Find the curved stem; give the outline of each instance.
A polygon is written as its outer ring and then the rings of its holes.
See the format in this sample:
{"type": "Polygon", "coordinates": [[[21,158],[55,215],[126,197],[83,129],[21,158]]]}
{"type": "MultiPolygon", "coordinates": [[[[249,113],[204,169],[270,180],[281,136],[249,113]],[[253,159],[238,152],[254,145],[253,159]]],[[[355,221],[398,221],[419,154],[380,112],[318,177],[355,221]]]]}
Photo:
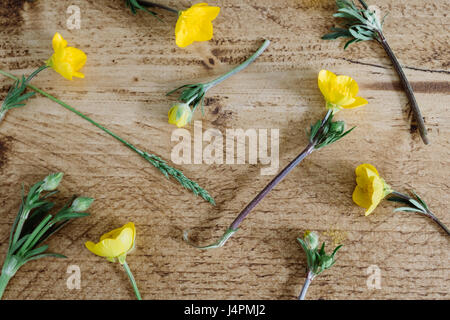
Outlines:
{"type": "Polygon", "coordinates": [[[378,41],[384,49],[391,61],[401,81],[403,87],[407,96],[411,109],[417,122],[418,127],[420,135],[424,143],[427,145],[430,143],[427,136],[427,132],[424,121],[420,109],[416,100],[414,94],[413,90],[399,62],[383,34],[381,31],[377,31],[379,37],[378,41]]]}
{"type": "MultiPolygon", "coordinates": [[[[214,200],[207,191],[200,187],[196,182],[192,181],[186,177],[184,175],[181,171],[171,167],[163,160],[156,156],[143,151],[139,149],[132,144],[128,142],[79,111],[62,101],[40,89],[27,83],[27,87],[37,92],[55,102],[79,116],[105,132],[135,152],[155,167],[167,177],[170,175],[176,179],[182,186],[200,196],[207,201],[214,204],[214,200]]],[[[1,74],[14,80],[18,80],[18,78],[0,69],[0,74],[1,74]]]]}
{"type": "Polygon", "coordinates": [[[138,289],[137,284],[133,275],[126,261],[124,261],[123,266],[129,278],[135,293],[138,300],[142,300],[140,293],[138,289]]]}
{"type": "Polygon", "coordinates": [[[314,275],[310,270],[307,275],[306,279],[299,296],[298,299],[299,300],[305,300],[306,294],[309,287],[314,277],[314,275]]]}
{"type": "Polygon", "coordinates": [[[228,240],[238,229],[243,220],[247,217],[252,210],[273,188],[284,179],[289,172],[294,168],[305,158],[314,151],[315,143],[316,142],[312,142],[290,163],[261,191],[257,195],[240,213],[228,228],[222,237],[216,242],[210,245],[204,246],[197,246],[191,243],[188,239],[188,235],[185,231],[184,236],[184,240],[197,248],[202,249],[212,249],[221,247],[225,245],[228,240]]]}
{"type": "Polygon", "coordinates": [[[235,74],[241,71],[247,67],[263,53],[269,45],[270,44],[270,40],[265,40],[261,47],[250,57],[245,61],[237,67],[218,78],[212,81],[205,84],[205,92],[214,86],[225,80],[235,74]]]}
{"type": "Polygon", "coordinates": [[[264,187],[248,205],[244,208],[230,225],[222,237],[216,242],[210,245],[204,246],[197,246],[191,243],[188,239],[188,234],[184,232],[184,240],[195,247],[202,249],[210,249],[222,247],[228,240],[238,229],[243,220],[247,217],[255,206],[279,183],[303,160],[314,151],[319,140],[325,124],[333,113],[333,109],[329,109],[322,120],[320,129],[318,131],[303,151],[293,160],[275,177],[264,187]]]}
{"type": "Polygon", "coordinates": [[[437,225],[441,227],[447,234],[448,235],[450,235],[450,231],[447,226],[438,219],[431,211],[427,210],[428,214],[428,215],[433,221],[437,223],[437,225]]]}
{"type": "Polygon", "coordinates": [[[160,8],[173,13],[179,14],[179,11],[175,9],[171,8],[167,6],[156,3],[151,2],[147,1],[140,0],[136,1],[141,5],[143,6],[150,7],[160,8]]]}
{"type": "Polygon", "coordinates": [[[299,163],[314,151],[315,144],[314,142],[308,144],[306,148],[293,160],[274,178],[272,180],[263,190],[259,192],[257,196],[244,208],[230,226],[229,229],[236,230],[252,210],[269,192],[289,174],[291,170],[295,168],[299,163]]]}

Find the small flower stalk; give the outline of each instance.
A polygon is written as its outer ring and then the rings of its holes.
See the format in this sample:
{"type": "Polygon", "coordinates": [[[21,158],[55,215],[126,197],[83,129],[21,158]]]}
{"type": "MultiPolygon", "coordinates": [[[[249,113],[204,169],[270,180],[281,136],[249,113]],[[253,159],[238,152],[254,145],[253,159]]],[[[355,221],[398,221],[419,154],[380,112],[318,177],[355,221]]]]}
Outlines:
{"type": "Polygon", "coordinates": [[[444,230],[447,235],[450,235],[450,231],[433,213],[428,206],[416,193],[413,192],[414,198],[396,191],[381,178],[376,168],[370,164],[362,164],[355,169],[357,186],[356,186],[352,197],[354,202],[359,206],[366,209],[365,215],[369,216],[376,208],[380,204],[382,200],[386,198],[391,201],[403,204],[405,206],[394,209],[394,212],[415,212],[423,215],[431,219],[444,230]]]}
{"type": "Polygon", "coordinates": [[[199,105],[204,113],[203,104],[206,94],[209,90],[230,77],[246,68],[264,52],[270,44],[270,40],[265,40],[261,47],[249,58],[237,67],[216,79],[206,83],[188,84],[177,88],[167,93],[168,96],[177,92],[181,92],[177,103],[173,105],[168,114],[169,119],[169,123],[177,126],[182,127],[190,123],[193,114],[199,105]]]}
{"type": "Polygon", "coordinates": [[[9,243],[0,278],[0,300],[10,280],[23,265],[31,261],[47,257],[67,258],[61,254],[47,252],[49,246],[43,243],[54,234],[64,227],[74,219],[89,216],[86,212],[95,199],[84,197],[75,197],[54,214],[50,213],[56,204],[47,200],[58,192],[57,189],[63,177],[63,173],[56,173],[48,176],[43,180],[32,186],[26,196],[22,193],[22,203],[12,227],[9,238],[9,243]]]}
{"type": "Polygon", "coordinates": [[[367,104],[367,100],[357,96],[359,89],[357,83],[351,78],[347,76],[337,76],[333,73],[326,70],[319,71],[318,81],[318,85],[325,99],[325,105],[327,112],[323,119],[318,121],[310,127],[308,134],[309,142],[305,149],[294,159],[257,195],[239,214],[227,229],[223,236],[216,242],[210,245],[204,246],[200,246],[196,245],[189,240],[188,232],[184,232],[184,240],[193,246],[200,249],[212,249],[222,247],[238,230],[241,224],[259,202],[279,183],[299,164],[311,153],[334,143],[341,139],[351,132],[354,128],[346,130],[344,121],[333,121],[334,114],[343,109],[352,109],[367,104]]]}
{"type": "Polygon", "coordinates": [[[347,38],[351,39],[343,46],[345,50],[350,44],[359,42],[374,40],[380,44],[383,48],[393,64],[393,66],[399,77],[408,99],[414,118],[417,123],[420,135],[425,144],[429,144],[424,120],[417,102],[412,88],[399,62],[384,36],[383,31],[384,18],[380,20],[375,10],[369,7],[364,0],[359,0],[361,6],[357,6],[353,0],[336,0],[338,11],[332,16],[343,19],[342,27],[336,28],[332,28],[332,32],[323,36],[322,39],[327,40],[332,40],[340,38],[347,38]]]}
{"type": "Polygon", "coordinates": [[[305,300],[306,294],[309,287],[312,281],[317,276],[326,270],[331,268],[336,262],[335,256],[337,252],[342,246],[342,245],[337,246],[333,251],[331,255],[327,255],[325,251],[325,242],[323,242],[319,250],[319,235],[315,232],[306,231],[303,238],[298,238],[297,240],[305,252],[307,259],[307,276],[304,284],[298,298],[300,300],[305,300]]]}
{"type": "Polygon", "coordinates": [[[197,196],[201,196],[205,200],[214,205],[215,201],[206,190],[202,188],[199,184],[186,177],[183,172],[168,165],[166,161],[155,155],[141,150],[73,107],[44,91],[34,86],[29,83],[36,75],[47,68],[51,68],[68,80],[73,80],[73,78],[84,78],[84,74],[80,72],[81,68],[85,65],[87,58],[86,54],[79,49],[72,47],[68,47],[68,43],[59,33],[55,33],[52,42],[54,52],[51,57],[47,60],[45,65],[41,66],[28,77],[26,79],[24,76],[20,79],[7,72],[0,70],[0,74],[5,76],[15,81],[0,108],[0,122],[9,110],[22,107],[26,105],[25,101],[30,98],[36,93],[38,93],[57,103],[92,124],[117,140],[136,153],[156,168],[167,178],[172,177],[180,183],[183,187],[192,192],[197,196]],[[25,93],[27,88],[33,91],[25,93]]]}
{"type": "Polygon", "coordinates": [[[159,8],[178,15],[178,19],[175,28],[175,37],[176,45],[181,48],[184,48],[196,42],[210,41],[213,37],[213,25],[212,21],[216,19],[220,12],[220,7],[209,6],[207,3],[198,3],[185,10],[180,11],[167,6],[152,2],[140,0],[125,0],[127,7],[135,14],[140,10],[144,11],[159,19],[158,14],[154,11],[147,9],[150,8],[159,8]]]}
{"type": "Polygon", "coordinates": [[[101,257],[105,258],[109,261],[114,263],[117,260],[123,267],[129,278],[135,293],[137,299],[142,301],[141,295],[139,291],[134,277],[126,261],[127,254],[134,250],[135,246],[136,231],[134,223],[130,222],[121,227],[113,230],[101,236],[100,240],[97,244],[90,241],[85,243],[86,248],[93,253],[101,257]]]}

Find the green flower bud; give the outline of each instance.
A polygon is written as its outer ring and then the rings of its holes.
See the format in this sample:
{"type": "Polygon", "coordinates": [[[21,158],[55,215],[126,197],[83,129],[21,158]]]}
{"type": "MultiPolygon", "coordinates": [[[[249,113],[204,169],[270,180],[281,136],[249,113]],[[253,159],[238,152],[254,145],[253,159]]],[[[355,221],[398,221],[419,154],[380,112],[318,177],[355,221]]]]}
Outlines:
{"type": "Polygon", "coordinates": [[[321,266],[323,270],[330,268],[332,266],[334,259],[330,256],[323,256],[321,263],[321,266]]]}
{"type": "Polygon", "coordinates": [[[47,176],[44,180],[43,189],[45,191],[54,191],[59,185],[62,179],[64,174],[62,172],[58,172],[60,173],[51,174],[47,176]]]}
{"type": "Polygon", "coordinates": [[[79,197],[75,199],[71,207],[74,212],[83,212],[87,210],[90,207],[94,200],[93,198],[81,197],[79,197]]]}
{"type": "Polygon", "coordinates": [[[319,237],[317,233],[315,232],[306,231],[304,237],[304,239],[309,249],[314,250],[318,247],[319,243],[319,237]]]}
{"type": "Polygon", "coordinates": [[[331,123],[329,132],[340,134],[342,134],[344,132],[345,128],[345,123],[342,121],[336,121],[331,123]]]}

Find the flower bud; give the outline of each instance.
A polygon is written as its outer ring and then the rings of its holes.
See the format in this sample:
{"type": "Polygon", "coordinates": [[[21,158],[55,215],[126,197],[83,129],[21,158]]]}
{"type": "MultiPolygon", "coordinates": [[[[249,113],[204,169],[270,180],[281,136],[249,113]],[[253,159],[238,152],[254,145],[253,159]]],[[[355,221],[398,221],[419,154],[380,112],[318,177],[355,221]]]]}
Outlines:
{"type": "Polygon", "coordinates": [[[189,105],[185,103],[177,103],[172,106],[168,113],[168,122],[177,126],[178,128],[183,127],[191,121],[192,115],[192,111],[189,105]]]}
{"type": "Polygon", "coordinates": [[[63,177],[63,173],[62,172],[58,172],[60,173],[51,174],[47,176],[44,180],[43,189],[45,191],[54,191],[59,185],[63,177]]]}
{"type": "Polygon", "coordinates": [[[318,247],[319,243],[319,237],[317,233],[315,232],[306,231],[304,237],[304,239],[309,249],[314,250],[318,247]]]}
{"type": "Polygon", "coordinates": [[[345,128],[345,123],[342,121],[334,121],[336,122],[332,122],[330,126],[330,130],[329,131],[333,133],[342,134],[344,132],[345,128]]]}
{"type": "Polygon", "coordinates": [[[322,259],[321,268],[322,266],[323,270],[330,268],[332,266],[334,259],[330,256],[324,256],[322,259]]]}
{"type": "Polygon", "coordinates": [[[93,198],[81,197],[79,197],[75,199],[71,207],[74,212],[83,212],[87,210],[90,207],[94,200],[93,198]]]}

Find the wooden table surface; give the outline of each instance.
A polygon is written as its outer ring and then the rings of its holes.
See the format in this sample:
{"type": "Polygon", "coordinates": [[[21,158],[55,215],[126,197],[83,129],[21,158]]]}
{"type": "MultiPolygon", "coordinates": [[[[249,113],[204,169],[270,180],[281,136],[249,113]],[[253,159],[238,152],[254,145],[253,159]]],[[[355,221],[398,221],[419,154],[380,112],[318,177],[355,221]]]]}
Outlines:
{"type": "MultiPolygon", "coordinates": [[[[11,281],[4,295],[5,299],[134,299],[134,294],[122,268],[92,254],[84,246],[85,240],[97,241],[102,234],[131,220],[137,227],[137,247],[127,260],[134,273],[144,299],[295,299],[305,279],[306,257],[295,239],[306,230],[317,230],[331,249],[333,240],[344,243],[335,266],[313,281],[307,299],[448,299],[450,282],[449,238],[430,220],[413,213],[393,213],[394,205],[386,201],[368,218],[351,200],[355,184],[354,167],[367,162],[376,166],[386,181],[399,191],[416,190],[445,224],[449,225],[449,148],[450,142],[449,25],[450,1],[392,0],[369,1],[389,13],[385,26],[386,35],[413,86],[427,126],[431,144],[425,147],[411,122],[406,97],[383,49],[374,42],[359,43],[343,51],[343,41],[324,41],[319,38],[337,23],[331,16],[336,11],[334,0],[218,0],[213,3],[223,9],[216,20],[213,40],[181,49],[175,46],[173,31],[176,17],[164,12],[163,23],[144,13],[133,16],[120,0],[89,0],[38,1],[4,0],[0,6],[0,68],[18,75],[30,73],[52,54],[51,37],[58,30],[70,44],[86,51],[89,60],[83,70],[87,78],[67,81],[50,69],[40,74],[32,83],[71,104],[141,148],[170,160],[174,126],[167,124],[167,111],[174,99],[165,97],[165,93],[176,86],[211,79],[235,66],[255,51],[266,37],[273,42],[265,53],[250,67],[209,92],[204,117],[197,111],[194,120],[202,121],[203,129],[216,128],[225,134],[226,129],[280,129],[280,169],[292,160],[307,143],[304,129],[324,115],[324,100],[317,86],[317,74],[322,68],[351,76],[360,84],[360,95],[368,99],[369,106],[339,113],[337,117],[358,128],[344,139],[311,155],[262,201],[224,248],[205,252],[189,247],[182,239],[182,230],[191,229],[194,240],[205,244],[218,238],[239,212],[273,177],[259,174],[263,164],[208,165],[204,164],[178,165],[186,175],[204,186],[217,200],[215,208],[168,179],[134,153],[92,125],[40,95],[31,99],[26,107],[9,112],[0,127],[0,263],[6,253],[8,234],[19,206],[21,182],[27,187],[53,172],[64,171],[61,200],[75,193],[96,198],[89,217],[75,221],[49,241],[51,251],[66,254],[68,259],[47,259],[25,264],[11,281]],[[68,30],[66,26],[69,4],[81,8],[81,30],[68,30]],[[68,266],[77,264],[81,271],[81,290],[67,289],[68,266]],[[367,287],[368,267],[374,265],[380,268],[381,288],[374,290],[367,287]]],[[[161,1],[181,10],[195,1],[161,1]]],[[[12,81],[0,76],[2,99],[12,81]]]]}

